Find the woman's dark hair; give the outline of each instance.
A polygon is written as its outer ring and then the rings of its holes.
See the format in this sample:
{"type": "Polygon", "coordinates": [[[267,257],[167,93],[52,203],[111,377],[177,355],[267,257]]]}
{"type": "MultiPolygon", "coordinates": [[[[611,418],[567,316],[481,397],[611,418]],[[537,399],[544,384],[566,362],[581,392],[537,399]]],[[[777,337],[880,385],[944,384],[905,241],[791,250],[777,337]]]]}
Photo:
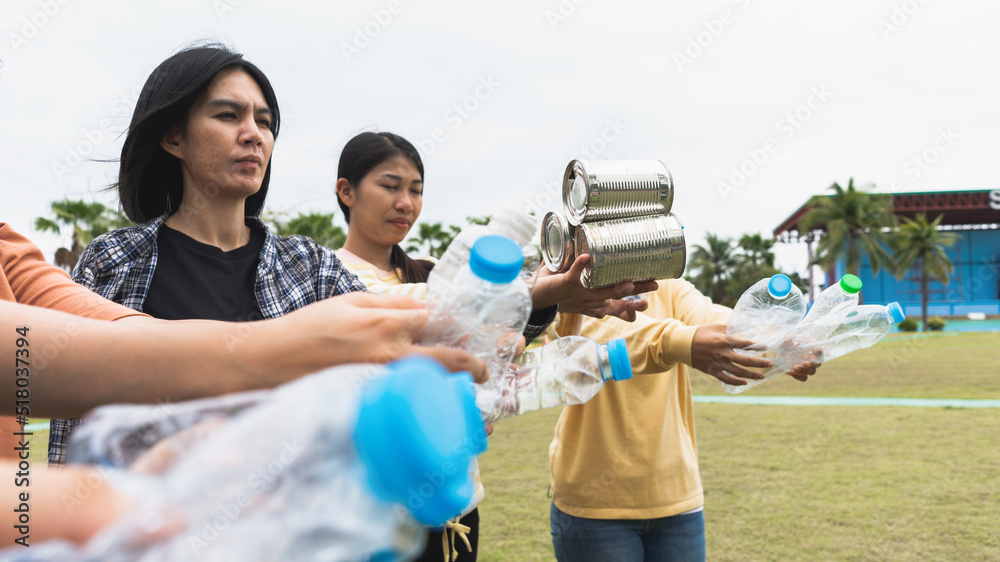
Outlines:
{"type": "MultiPolygon", "coordinates": [[[[409,159],[417,169],[422,180],[425,176],[422,161],[415,147],[401,136],[386,132],[365,132],[354,137],[347,143],[342,151],[338,166],[338,178],[345,178],[356,190],[360,185],[361,181],[373,168],[386,161],[399,155],[409,159]]],[[[427,260],[412,260],[397,243],[391,250],[390,263],[405,283],[425,283],[434,264],[427,260]]],[[[345,205],[338,195],[338,204],[343,213],[348,224],[350,223],[350,208],[345,205]]]]}
{"type": "MultiPolygon", "coordinates": [[[[250,75],[260,88],[271,113],[270,129],[276,139],[279,131],[280,114],[276,97],[269,81],[257,67],[229,48],[218,44],[191,46],[175,54],[164,61],[150,74],[139,95],[122,151],[118,182],[112,187],[117,189],[124,212],[134,223],[143,223],[164,214],[174,214],[178,209],[183,195],[183,182],[180,161],[163,149],[160,143],[166,133],[175,127],[185,127],[189,110],[221,71],[237,67],[250,75]]],[[[269,161],[260,190],[245,201],[245,215],[259,217],[267,193],[271,166],[269,161]]]]}

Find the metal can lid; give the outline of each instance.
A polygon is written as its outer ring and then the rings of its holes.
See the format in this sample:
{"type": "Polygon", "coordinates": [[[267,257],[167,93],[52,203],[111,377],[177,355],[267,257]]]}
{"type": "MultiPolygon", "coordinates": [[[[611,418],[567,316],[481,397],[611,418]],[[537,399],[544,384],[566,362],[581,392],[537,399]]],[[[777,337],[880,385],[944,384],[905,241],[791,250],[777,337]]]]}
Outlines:
{"type": "Polygon", "coordinates": [[[563,177],[563,202],[568,221],[571,225],[579,225],[586,214],[589,204],[589,186],[584,162],[577,160],[573,160],[568,165],[563,177]]]}
{"type": "Polygon", "coordinates": [[[574,256],[573,245],[573,229],[564,216],[556,212],[550,212],[545,215],[542,223],[541,240],[543,257],[547,267],[554,272],[560,272],[568,266],[574,256]]]}

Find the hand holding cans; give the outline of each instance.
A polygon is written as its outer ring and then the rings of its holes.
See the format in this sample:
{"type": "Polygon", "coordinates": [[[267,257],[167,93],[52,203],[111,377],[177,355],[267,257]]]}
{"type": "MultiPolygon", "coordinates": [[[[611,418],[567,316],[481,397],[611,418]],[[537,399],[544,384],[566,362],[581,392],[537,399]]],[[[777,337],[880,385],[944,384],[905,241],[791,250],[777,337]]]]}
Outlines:
{"type": "Polygon", "coordinates": [[[672,178],[664,163],[655,160],[587,161],[574,160],[567,166],[563,182],[563,197],[565,216],[556,212],[549,212],[543,220],[541,238],[545,262],[551,271],[562,271],[569,267],[576,255],[590,254],[590,262],[583,275],[582,281],[587,288],[607,287],[628,279],[636,282],[680,277],[684,270],[686,250],[682,226],[676,216],[670,213],[674,194],[672,178]]]}

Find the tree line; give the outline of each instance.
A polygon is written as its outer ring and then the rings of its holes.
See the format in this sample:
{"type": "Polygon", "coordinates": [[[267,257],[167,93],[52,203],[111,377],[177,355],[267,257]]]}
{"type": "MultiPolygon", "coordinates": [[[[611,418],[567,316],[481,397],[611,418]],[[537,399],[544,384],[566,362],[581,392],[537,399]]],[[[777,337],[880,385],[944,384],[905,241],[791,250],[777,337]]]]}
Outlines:
{"type": "MultiPolygon", "coordinates": [[[[959,239],[957,234],[939,230],[943,214],[929,221],[925,213],[919,213],[912,219],[894,214],[891,194],[878,194],[856,188],[852,177],[845,188],[835,183],[828,188],[832,195],[816,195],[807,202],[808,211],[796,227],[800,235],[816,232],[819,236],[815,255],[809,266],[818,265],[828,271],[843,259],[847,273],[858,275],[863,256],[876,275],[884,269],[900,279],[914,270],[919,278],[922,307],[922,327],[927,330],[928,284],[933,279],[947,285],[954,270],[954,265],[945,251],[959,239]]],[[[709,234],[704,244],[695,246],[691,258],[692,282],[717,302],[731,306],[747,286],[771,273],[773,268],[754,269],[760,262],[758,257],[767,256],[773,242],[742,236],[734,247],[733,239],[725,239],[709,234]]],[[[802,288],[801,279],[792,278],[802,288]]],[[[773,265],[773,255],[770,261],[764,265],[773,265]]]]}
{"type": "MultiPolygon", "coordinates": [[[[958,235],[939,230],[943,214],[929,221],[923,212],[910,219],[892,213],[892,196],[856,188],[852,177],[845,188],[836,183],[830,186],[831,195],[816,195],[808,201],[809,210],[796,227],[801,235],[813,232],[820,234],[815,256],[809,266],[818,265],[827,271],[842,259],[847,272],[858,275],[863,255],[876,275],[884,268],[900,279],[915,269],[920,279],[923,327],[927,328],[928,284],[933,279],[947,285],[955,268],[945,251],[957,241],[958,235]]],[[[737,238],[726,238],[707,232],[704,243],[693,247],[689,257],[687,279],[716,303],[733,306],[744,290],[758,280],[778,273],[774,266],[773,240],[758,233],[744,234],[737,238]]],[[[36,218],[34,229],[62,234],[64,228],[71,232],[69,247],[57,249],[53,263],[68,270],[73,268],[86,245],[100,234],[132,224],[121,212],[99,203],[65,199],[51,203],[51,216],[36,218]]],[[[346,241],[346,230],[335,223],[335,213],[299,213],[294,216],[267,212],[262,218],[280,235],[305,235],[332,249],[339,249],[346,241]]],[[[405,250],[420,257],[440,257],[463,226],[421,222],[405,243],[405,250]]],[[[805,292],[807,283],[798,272],[784,272],[805,292]]],[[[486,224],[487,217],[467,217],[468,224],[486,224]]]]}

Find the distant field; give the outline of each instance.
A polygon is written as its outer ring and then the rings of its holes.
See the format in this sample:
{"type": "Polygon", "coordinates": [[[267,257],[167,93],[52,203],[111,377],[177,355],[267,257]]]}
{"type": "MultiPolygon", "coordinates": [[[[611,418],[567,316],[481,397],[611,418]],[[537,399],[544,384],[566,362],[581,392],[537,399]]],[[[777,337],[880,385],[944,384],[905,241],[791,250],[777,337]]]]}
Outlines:
{"type": "MultiPolygon", "coordinates": [[[[1000,560],[1000,409],[817,407],[697,404],[696,419],[703,481],[706,491],[706,517],[709,560],[1000,560]]],[[[748,392],[762,395],[857,396],[1000,399],[1000,334],[963,333],[958,335],[892,336],[875,347],[831,362],[806,384],[782,376],[748,392]]],[[[548,411],[500,422],[481,464],[488,497],[481,509],[480,561],[554,560],[548,528],[548,446],[559,411],[548,411]]],[[[698,373],[696,393],[724,393],[714,379],[698,373]]]]}

